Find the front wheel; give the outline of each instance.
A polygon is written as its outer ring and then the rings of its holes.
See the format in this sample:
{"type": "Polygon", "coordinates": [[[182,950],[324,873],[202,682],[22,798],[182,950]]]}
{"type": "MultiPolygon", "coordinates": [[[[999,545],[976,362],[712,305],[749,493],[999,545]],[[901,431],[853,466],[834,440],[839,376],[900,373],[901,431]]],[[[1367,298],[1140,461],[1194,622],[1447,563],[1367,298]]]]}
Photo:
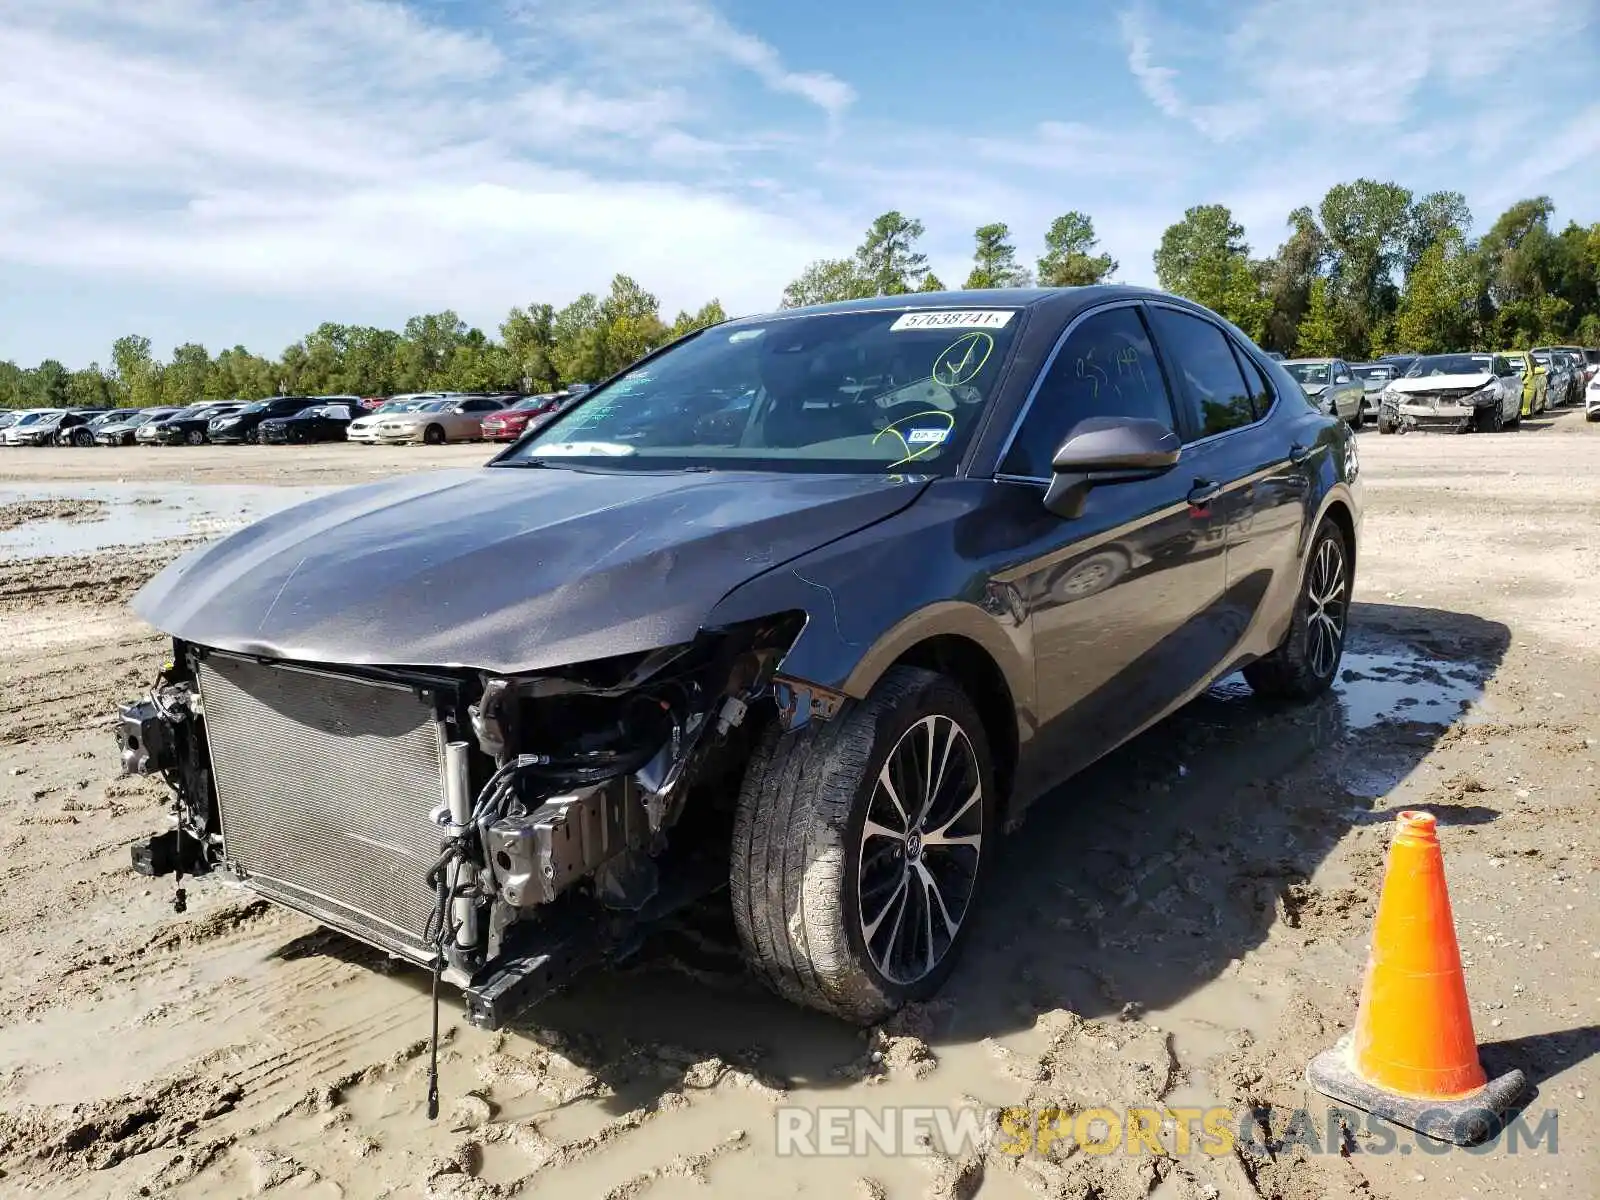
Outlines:
{"type": "Polygon", "coordinates": [[[1396,421],[1380,407],[1377,419],[1377,428],[1379,433],[1386,435],[1396,433],[1398,428],[1396,421]]]}
{"type": "Polygon", "coordinates": [[[741,948],[752,969],[770,988],[790,1001],[855,1023],[868,1025],[937,990],[954,966],[995,840],[996,797],[989,748],[979,716],[967,696],[948,678],[926,670],[899,666],[887,673],[866,699],[793,733],[770,728],[747,768],[736,810],[730,868],[730,895],[741,948]]]}
{"type": "Polygon", "coordinates": [[[71,437],[72,445],[79,447],[92,447],[94,443],[94,434],[85,427],[79,427],[73,430],[71,437]]]}
{"type": "Polygon", "coordinates": [[[258,427],[252,427],[245,432],[244,436],[244,440],[247,444],[254,445],[259,444],[260,440],[260,433],[258,427]]]}
{"type": "Polygon", "coordinates": [[[1505,423],[1503,407],[1497,402],[1495,405],[1478,410],[1474,424],[1477,431],[1487,433],[1496,433],[1503,430],[1505,423]]]}
{"type": "Polygon", "coordinates": [[[192,446],[199,446],[205,442],[205,434],[198,430],[192,430],[187,433],[186,438],[187,443],[192,446]]]}
{"type": "Polygon", "coordinates": [[[445,443],[446,437],[444,429],[438,425],[430,425],[424,430],[423,440],[426,445],[441,445],[445,443]]]}
{"type": "Polygon", "coordinates": [[[1351,588],[1350,553],[1341,529],[1325,517],[1312,540],[1290,626],[1282,643],[1271,653],[1244,668],[1244,677],[1255,693],[1270,698],[1297,701],[1308,701],[1328,689],[1337,674],[1345,644],[1351,588]]]}

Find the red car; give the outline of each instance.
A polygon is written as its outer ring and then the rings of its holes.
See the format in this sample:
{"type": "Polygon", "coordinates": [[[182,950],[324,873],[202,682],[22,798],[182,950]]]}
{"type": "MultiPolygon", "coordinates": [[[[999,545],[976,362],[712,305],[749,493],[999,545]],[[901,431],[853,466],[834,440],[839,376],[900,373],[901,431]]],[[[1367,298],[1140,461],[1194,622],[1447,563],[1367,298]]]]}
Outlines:
{"type": "Polygon", "coordinates": [[[556,411],[568,396],[564,391],[523,397],[506,408],[487,415],[482,422],[482,431],[485,441],[513,441],[524,433],[530,421],[537,417],[556,411]]]}

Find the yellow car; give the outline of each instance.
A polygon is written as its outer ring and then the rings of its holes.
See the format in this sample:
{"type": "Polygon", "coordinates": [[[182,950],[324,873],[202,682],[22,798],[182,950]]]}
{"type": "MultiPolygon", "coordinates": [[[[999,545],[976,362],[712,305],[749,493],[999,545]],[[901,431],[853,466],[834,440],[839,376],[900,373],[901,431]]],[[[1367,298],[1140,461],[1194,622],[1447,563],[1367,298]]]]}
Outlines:
{"type": "Polygon", "coordinates": [[[1529,417],[1546,412],[1548,396],[1548,381],[1546,368],[1536,363],[1526,351],[1510,350],[1498,352],[1522,375],[1522,398],[1520,416],[1529,417]]]}

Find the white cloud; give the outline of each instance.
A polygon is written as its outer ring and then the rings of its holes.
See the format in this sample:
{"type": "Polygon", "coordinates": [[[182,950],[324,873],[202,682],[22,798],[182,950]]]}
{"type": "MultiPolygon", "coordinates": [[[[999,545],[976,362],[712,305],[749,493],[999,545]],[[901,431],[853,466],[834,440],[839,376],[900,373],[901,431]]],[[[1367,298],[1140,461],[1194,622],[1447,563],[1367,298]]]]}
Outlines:
{"type": "MultiPolygon", "coordinates": [[[[627,270],[659,293],[666,307],[696,306],[715,294],[732,310],[769,307],[808,259],[830,250],[838,230],[826,208],[796,209],[756,189],[724,186],[727,159],[765,145],[760,132],[711,131],[687,87],[655,77],[631,84],[534,68],[489,38],[432,24],[413,8],[382,0],[156,0],[135,8],[109,0],[64,0],[51,7],[0,2],[0,160],[9,164],[0,188],[0,261],[100,278],[118,275],[242,296],[383,297],[398,314],[450,305],[491,328],[511,305],[544,298],[558,304],[627,270]]],[[[838,113],[850,95],[836,80],[788,70],[772,49],[708,14],[691,36],[724,46],[725,71],[755,74],[762,85],[838,113]]]]}
{"type": "Polygon", "coordinates": [[[1547,70],[1559,64],[1559,47],[1592,20],[1592,0],[1525,0],[1509,10],[1500,0],[1348,0],[1334,5],[1321,0],[1254,0],[1221,35],[1174,20],[1163,21],[1140,3],[1119,17],[1128,68],[1148,100],[1164,115],[1190,124],[1219,143],[1256,132],[1282,138],[1290,121],[1325,129],[1392,129],[1412,118],[1425,89],[1434,84],[1448,89],[1457,105],[1472,110],[1516,98],[1548,78],[1547,70]],[[1187,78],[1228,100],[1198,103],[1179,85],[1187,78]],[[1166,63],[1176,60],[1191,64],[1186,75],[1166,63]]]}

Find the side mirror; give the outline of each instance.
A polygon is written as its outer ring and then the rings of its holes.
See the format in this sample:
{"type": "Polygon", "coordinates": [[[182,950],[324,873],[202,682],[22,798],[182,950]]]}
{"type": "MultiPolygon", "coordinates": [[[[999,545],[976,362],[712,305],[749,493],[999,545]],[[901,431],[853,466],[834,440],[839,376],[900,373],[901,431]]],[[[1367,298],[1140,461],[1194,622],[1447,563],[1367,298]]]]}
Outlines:
{"type": "Polygon", "coordinates": [[[1179,459],[1182,444],[1176,433],[1160,421],[1123,417],[1096,417],[1086,419],[1073,428],[1052,459],[1053,477],[1044,500],[1045,508],[1069,520],[1080,515],[1089,491],[1096,486],[1153,478],[1174,467],[1179,459]]]}

